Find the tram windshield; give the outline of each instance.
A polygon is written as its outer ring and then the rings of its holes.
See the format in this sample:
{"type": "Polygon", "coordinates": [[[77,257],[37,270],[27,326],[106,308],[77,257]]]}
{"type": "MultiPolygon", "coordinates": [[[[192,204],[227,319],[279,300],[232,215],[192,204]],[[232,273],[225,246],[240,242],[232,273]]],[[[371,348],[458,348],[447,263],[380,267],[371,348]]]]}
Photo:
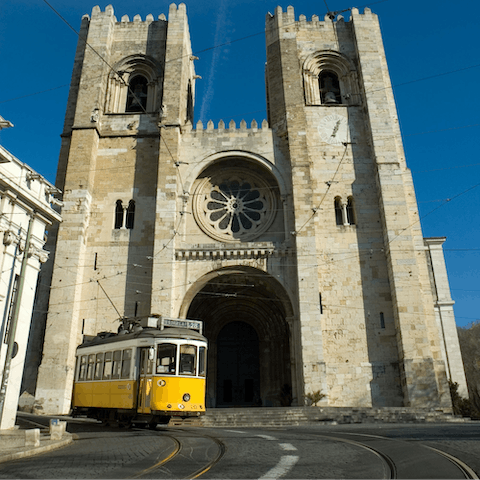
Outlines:
{"type": "Polygon", "coordinates": [[[157,348],[156,373],[167,374],[175,374],[176,366],[176,351],[177,345],[172,344],[163,343],[165,344],[159,344],[157,348]]]}
{"type": "Polygon", "coordinates": [[[180,364],[179,375],[196,375],[196,346],[192,345],[180,345],[180,364]]]}

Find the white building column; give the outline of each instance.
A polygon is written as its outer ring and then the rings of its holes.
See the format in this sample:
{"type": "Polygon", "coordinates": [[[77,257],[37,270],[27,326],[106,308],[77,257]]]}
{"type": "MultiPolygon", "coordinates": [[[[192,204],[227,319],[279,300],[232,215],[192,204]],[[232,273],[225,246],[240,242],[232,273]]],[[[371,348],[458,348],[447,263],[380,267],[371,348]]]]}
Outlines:
{"type": "Polygon", "coordinates": [[[431,238],[424,238],[428,263],[430,268],[431,279],[435,304],[435,317],[442,340],[442,352],[445,364],[448,379],[454,382],[458,383],[458,393],[463,397],[468,398],[468,391],[461,352],[459,342],[453,307],[455,302],[452,300],[450,290],[443,249],[443,244],[447,237],[433,237],[431,238]]]}

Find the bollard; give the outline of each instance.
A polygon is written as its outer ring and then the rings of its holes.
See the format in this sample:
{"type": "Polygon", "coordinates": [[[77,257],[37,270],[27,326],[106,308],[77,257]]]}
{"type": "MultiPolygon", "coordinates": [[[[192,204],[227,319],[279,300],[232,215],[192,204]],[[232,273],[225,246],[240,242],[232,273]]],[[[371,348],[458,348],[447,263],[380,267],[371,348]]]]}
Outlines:
{"type": "Polygon", "coordinates": [[[40,428],[35,428],[37,429],[33,429],[25,430],[25,446],[29,446],[38,447],[40,446],[40,428]]]}
{"type": "Polygon", "coordinates": [[[58,419],[51,419],[50,422],[50,439],[53,440],[61,440],[66,430],[66,423],[65,421],[61,421],[58,419]]]}

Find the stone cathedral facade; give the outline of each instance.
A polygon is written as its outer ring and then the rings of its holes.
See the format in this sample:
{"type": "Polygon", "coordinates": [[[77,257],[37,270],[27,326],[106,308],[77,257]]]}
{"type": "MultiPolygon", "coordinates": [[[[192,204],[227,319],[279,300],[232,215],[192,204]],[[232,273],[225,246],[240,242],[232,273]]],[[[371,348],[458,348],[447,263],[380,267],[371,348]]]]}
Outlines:
{"type": "Polygon", "coordinates": [[[293,7],[266,15],[266,52],[267,122],[193,123],[196,75],[185,5],[170,5],[168,15],[116,19],[112,6],[94,9],[82,21],[64,127],[56,186],[63,191],[62,224],[50,234],[51,272],[44,272],[38,296],[35,337],[30,348],[31,371],[25,374],[27,388],[35,392],[36,405],[46,413],[69,412],[75,361],[75,349],[85,335],[118,330],[120,317],[139,317],[151,314],[203,320],[209,344],[207,406],[303,405],[306,392],[323,391],[323,405],[451,408],[447,378],[466,386],[442,249],[444,238],[423,239],[411,174],[406,165],[377,15],[352,9],[350,20],[299,16],[296,20],[293,7]]]}

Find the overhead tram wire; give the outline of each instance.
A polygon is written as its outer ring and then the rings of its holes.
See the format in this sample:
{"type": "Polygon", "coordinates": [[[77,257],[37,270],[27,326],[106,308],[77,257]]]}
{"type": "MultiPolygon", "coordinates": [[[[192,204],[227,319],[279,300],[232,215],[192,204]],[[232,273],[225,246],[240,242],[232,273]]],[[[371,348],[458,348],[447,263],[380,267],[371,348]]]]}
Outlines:
{"type": "MultiPolygon", "coordinates": [[[[89,47],[118,77],[128,89],[143,111],[143,113],[148,114],[148,113],[140,100],[135,94],[128,84],[125,81],[120,73],[106,61],[104,57],[93,48],[85,38],[85,45],[89,47]]],[[[165,146],[172,160],[177,168],[177,170],[180,180],[181,185],[183,186],[183,181],[180,172],[178,168],[179,162],[175,160],[162,134],[160,125],[156,124],[159,131],[159,135],[165,146]]],[[[70,29],[80,38],[80,35],[60,13],[46,0],[43,0],[70,29]]],[[[181,214],[179,223],[172,236],[159,252],[158,252],[151,258],[153,259],[166,248],[173,240],[177,234],[178,229],[182,220],[183,216],[181,214]]],[[[184,57],[179,57],[180,59],[184,57]]]]}
{"type": "MultiPolygon", "coordinates": [[[[472,124],[454,127],[407,134],[402,134],[401,138],[416,136],[452,131],[468,128],[479,127],[480,123],[472,124]]],[[[480,162],[474,164],[460,165],[456,165],[449,167],[439,168],[427,170],[411,170],[411,174],[425,173],[429,173],[433,172],[453,169],[475,167],[480,166],[480,162]]],[[[132,165],[129,165],[120,167],[118,166],[113,167],[97,168],[93,169],[93,171],[117,170],[122,169],[132,168],[132,165]]],[[[273,150],[262,152],[256,152],[261,155],[266,155],[273,154],[273,150]]],[[[9,180],[15,180],[18,176],[7,177],[9,176],[3,176],[4,179],[9,180]]],[[[190,161],[189,164],[197,164],[202,162],[203,160],[197,161],[190,161]]],[[[318,144],[316,145],[310,145],[311,148],[319,147],[324,144],[318,144]]],[[[383,137],[383,139],[394,138],[398,135],[393,135],[388,137],[383,137]]],[[[232,116],[235,117],[243,116],[246,114],[240,114],[232,116]]],[[[77,172],[84,172],[87,170],[77,170],[77,172]]],[[[10,214],[18,214],[14,212],[10,214]]],[[[233,118],[231,116],[227,118],[233,118]]]]}
{"type": "MultiPolygon", "coordinates": [[[[126,83],[121,77],[115,70],[114,68],[110,66],[102,56],[86,42],[85,43],[104,61],[111,70],[115,72],[128,88],[130,89],[126,83]]],[[[47,1],[48,0],[44,0],[45,3],[68,25],[73,31],[79,35],[76,31],[47,1]]],[[[153,258],[159,254],[160,252],[164,250],[177,234],[177,230],[174,230],[174,233],[170,240],[164,246],[159,252],[152,257],[153,258]]],[[[445,75],[449,73],[454,73],[452,72],[447,72],[443,74],[440,74],[428,77],[417,80],[418,81],[422,81],[430,78],[434,78],[441,75],[445,75]]],[[[173,161],[175,162],[175,161],[162,135],[160,135],[173,161]]],[[[208,50],[236,42],[232,41],[215,47],[210,47],[209,49],[205,49],[204,51],[208,50]]],[[[331,182],[328,186],[327,192],[324,195],[320,203],[318,208],[320,207],[327,194],[329,189],[331,185],[331,182]]],[[[447,202],[430,212],[426,215],[421,218],[424,218],[428,215],[432,213],[439,208],[440,208],[446,204],[447,202]]],[[[316,212],[316,210],[309,220],[303,225],[299,231],[304,228],[305,225],[315,216],[316,212]]],[[[456,70],[456,71],[460,71],[475,67],[480,66],[480,65],[476,65],[474,66],[468,67],[461,69],[456,70]]],[[[466,191],[452,198],[455,198],[478,186],[477,184],[476,186],[472,187],[466,191]]],[[[344,154],[339,164],[335,173],[336,174],[345,155],[346,151],[346,148],[344,154]]],[[[235,40],[238,41],[248,38],[255,35],[252,35],[248,36],[241,39],[235,40]]],[[[415,81],[410,81],[412,82],[406,82],[399,85],[409,84],[407,83],[412,83],[415,81]]],[[[398,236],[393,238],[389,243],[389,244],[399,236],[397,235],[398,236]]],[[[379,2],[374,2],[377,3],[381,3],[384,1],[389,1],[387,0],[382,0],[379,2]]],[[[134,98],[136,98],[135,93],[131,92],[134,98]]],[[[147,113],[144,108],[142,104],[142,108],[144,111],[144,113],[147,113]]],[[[421,220],[422,219],[418,219],[414,224],[421,220]]],[[[141,102],[138,103],[141,105],[141,102]]],[[[334,175],[333,179],[336,176],[334,175]]],[[[181,223],[181,219],[180,217],[180,221],[181,223]]],[[[328,10],[328,5],[327,8],[328,10]]],[[[346,9],[349,10],[351,9],[346,9]]]]}
{"type": "Polygon", "coordinates": [[[459,197],[480,186],[480,183],[476,183],[478,184],[472,186],[460,193],[448,199],[443,203],[426,214],[416,220],[408,226],[402,230],[401,230],[399,234],[394,237],[388,242],[387,247],[396,239],[401,236],[401,234],[413,226],[420,222],[425,218],[444,206],[449,203],[453,200],[459,197]]]}
{"type": "MultiPolygon", "coordinates": [[[[424,215],[403,230],[387,244],[389,245],[397,238],[401,235],[401,233],[422,220],[451,201],[480,186],[480,183],[479,183],[463,191],[444,202],[443,204],[424,215]]],[[[360,251],[345,258],[330,261],[313,265],[311,268],[318,268],[319,266],[326,265],[359,257],[361,255],[370,255],[376,251],[385,251],[381,248],[379,249],[368,249],[365,251],[360,251]]],[[[74,287],[78,285],[90,283],[90,281],[86,282],[79,282],[68,286],[54,287],[50,286],[50,289],[64,288],[69,287],[74,287]]],[[[102,279],[105,280],[120,275],[127,275],[126,269],[124,272],[117,272],[102,279]]],[[[152,259],[167,247],[177,233],[176,231],[172,237],[159,252],[149,259],[152,259]]],[[[341,254],[348,255],[348,252],[331,252],[326,254],[329,256],[332,255],[341,254]]],[[[183,285],[176,285],[168,287],[163,287],[163,289],[171,289],[179,287],[183,285]]],[[[57,264],[56,265],[58,268],[76,268],[75,266],[63,267],[57,264]]],[[[159,264],[172,264],[174,261],[162,262],[159,264]]],[[[251,274],[252,277],[256,276],[264,278],[264,275],[257,275],[251,274]]]]}
{"type": "MultiPolygon", "coordinates": [[[[104,57],[98,52],[87,42],[87,38],[85,38],[85,45],[89,47],[108,67],[111,71],[115,73],[120,80],[127,88],[129,92],[138,103],[142,109],[143,113],[147,113],[140,100],[135,94],[135,93],[125,81],[121,73],[117,71],[114,67],[110,65],[104,57]]],[[[76,34],[80,39],[80,33],[59,13],[47,0],[43,0],[44,3],[55,12],[55,14],[76,34]]]]}
{"type": "MultiPolygon", "coordinates": [[[[265,34],[265,29],[256,33],[252,34],[236,39],[199,50],[191,53],[194,55],[222,47],[260,35],[265,34]]],[[[52,88],[51,89],[35,92],[21,96],[0,101],[0,104],[21,99],[27,97],[49,92],[49,91],[70,86],[70,83],[52,88]]],[[[47,0],[43,0],[45,4],[60,17],[72,31],[79,35],[77,31],[47,0]]],[[[359,9],[386,2],[390,0],[380,0],[375,2],[371,2],[367,4],[356,7],[359,9]]],[[[174,61],[191,55],[183,55],[180,57],[169,60],[168,62],[174,61]]],[[[353,7],[351,7],[337,12],[335,13],[350,11],[353,7]]],[[[287,24],[281,26],[284,28],[295,24],[296,22],[291,23],[293,24],[287,24]]],[[[91,81],[104,76],[100,74],[100,76],[88,79],[91,81]]],[[[97,55],[99,55],[96,51],[97,55]]]]}

